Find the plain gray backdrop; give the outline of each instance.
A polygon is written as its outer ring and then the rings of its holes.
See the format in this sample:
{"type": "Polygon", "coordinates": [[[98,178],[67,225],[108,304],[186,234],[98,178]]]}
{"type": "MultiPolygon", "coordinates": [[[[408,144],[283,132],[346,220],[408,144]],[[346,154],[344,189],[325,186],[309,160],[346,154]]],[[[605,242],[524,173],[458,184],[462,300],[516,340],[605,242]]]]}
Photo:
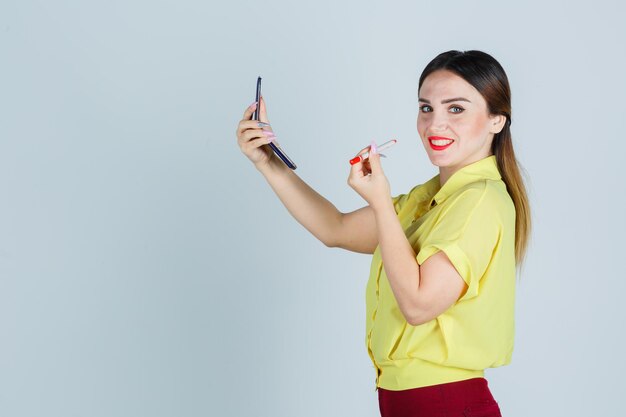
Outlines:
{"type": "Polygon", "coordinates": [[[417,86],[420,71],[438,52],[477,49],[491,53],[507,70],[512,89],[514,146],[526,174],[535,225],[526,263],[517,285],[516,346],[511,365],[485,372],[492,391],[505,416],[617,416],[623,414],[624,373],[624,184],[625,11],[619,2],[472,2],[108,1],[1,1],[0,6],[0,415],[10,417],[41,416],[379,416],[374,370],[365,347],[365,289],[371,257],[325,247],[292,218],[236,144],[235,130],[245,108],[253,101],[256,77],[262,75],[269,116],[281,145],[298,165],[297,174],[345,213],[365,204],[347,184],[349,158],[373,140],[399,139],[382,164],[395,196],[436,175],[416,134],[417,86]]]}

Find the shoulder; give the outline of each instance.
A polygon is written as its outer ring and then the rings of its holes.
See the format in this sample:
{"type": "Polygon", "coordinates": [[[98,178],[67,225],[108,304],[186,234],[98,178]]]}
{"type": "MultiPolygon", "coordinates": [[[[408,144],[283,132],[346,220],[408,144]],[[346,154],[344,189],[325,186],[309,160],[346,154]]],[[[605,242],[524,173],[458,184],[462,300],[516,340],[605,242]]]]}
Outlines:
{"type": "Polygon", "coordinates": [[[469,227],[478,231],[483,228],[485,232],[489,230],[500,230],[515,227],[515,207],[502,180],[480,179],[464,186],[451,195],[443,205],[439,220],[447,223],[456,230],[463,230],[469,227]],[[471,227],[470,223],[477,226],[471,227]]]}
{"type": "Polygon", "coordinates": [[[501,180],[487,179],[481,179],[470,183],[461,188],[450,196],[451,205],[458,206],[466,210],[479,208],[482,210],[492,211],[494,215],[498,213],[502,214],[509,211],[514,210],[513,202],[507,191],[505,183],[501,180]]]}

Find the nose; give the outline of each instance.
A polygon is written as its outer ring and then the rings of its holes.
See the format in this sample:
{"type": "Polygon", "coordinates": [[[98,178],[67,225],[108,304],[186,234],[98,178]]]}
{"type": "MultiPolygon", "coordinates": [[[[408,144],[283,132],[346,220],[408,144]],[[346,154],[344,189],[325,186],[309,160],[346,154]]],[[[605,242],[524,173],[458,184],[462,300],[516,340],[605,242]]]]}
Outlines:
{"type": "Polygon", "coordinates": [[[431,115],[429,126],[428,126],[431,131],[435,132],[442,132],[446,131],[448,125],[447,116],[445,112],[433,112],[431,115]]]}

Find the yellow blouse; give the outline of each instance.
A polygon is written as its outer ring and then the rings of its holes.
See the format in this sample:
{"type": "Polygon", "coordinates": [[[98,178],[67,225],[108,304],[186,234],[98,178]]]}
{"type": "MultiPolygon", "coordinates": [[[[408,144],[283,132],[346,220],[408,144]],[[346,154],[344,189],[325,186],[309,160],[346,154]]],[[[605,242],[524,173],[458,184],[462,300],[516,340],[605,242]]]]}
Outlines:
{"type": "Polygon", "coordinates": [[[417,263],[421,266],[428,257],[443,250],[468,286],[468,290],[448,310],[429,322],[414,326],[408,324],[398,306],[384,270],[379,247],[374,251],[366,293],[366,345],[376,371],[376,389],[403,390],[484,376],[484,368],[501,366],[510,363],[514,344],[515,258],[514,246],[515,230],[515,208],[498,171],[495,155],[490,156],[457,170],[441,188],[439,175],[403,194],[393,198],[394,207],[407,237],[416,254],[417,263]]]}

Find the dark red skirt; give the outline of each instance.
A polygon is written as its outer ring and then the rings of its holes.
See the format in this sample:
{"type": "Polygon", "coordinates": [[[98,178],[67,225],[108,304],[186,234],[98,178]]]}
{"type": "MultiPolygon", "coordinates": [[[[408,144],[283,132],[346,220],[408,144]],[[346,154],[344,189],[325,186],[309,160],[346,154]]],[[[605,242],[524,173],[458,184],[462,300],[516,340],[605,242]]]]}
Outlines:
{"type": "Polygon", "coordinates": [[[405,390],[395,391],[378,388],[378,395],[381,417],[502,417],[498,404],[493,397],[485,378],[472,378],[472,379],[405,390]]]}

